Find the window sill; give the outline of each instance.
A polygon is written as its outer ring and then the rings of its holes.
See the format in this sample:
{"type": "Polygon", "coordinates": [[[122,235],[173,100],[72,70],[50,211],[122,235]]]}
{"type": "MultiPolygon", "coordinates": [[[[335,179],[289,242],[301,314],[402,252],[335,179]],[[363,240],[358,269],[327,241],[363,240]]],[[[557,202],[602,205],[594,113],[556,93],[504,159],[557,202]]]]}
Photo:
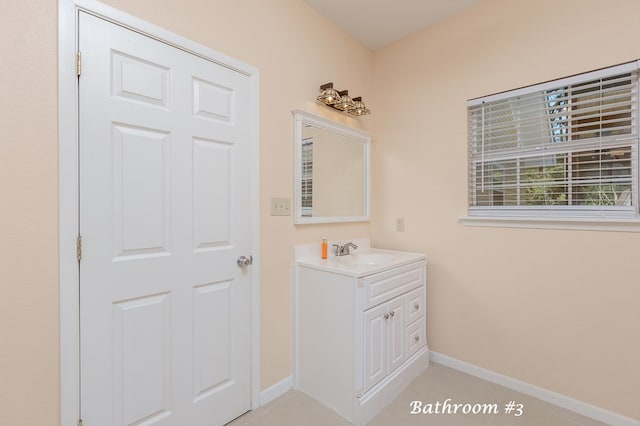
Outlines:
{"type": "Polygon", "coordinates": [[[575,218],[569,217],[564,218],[532,217],[499,217],[477,216],[460,216],[459,221],[466,226],[506,228],[554,229],[563,230],[581,230],[615,232],[640,232],[640,218],[624,219],[575,218]]]}

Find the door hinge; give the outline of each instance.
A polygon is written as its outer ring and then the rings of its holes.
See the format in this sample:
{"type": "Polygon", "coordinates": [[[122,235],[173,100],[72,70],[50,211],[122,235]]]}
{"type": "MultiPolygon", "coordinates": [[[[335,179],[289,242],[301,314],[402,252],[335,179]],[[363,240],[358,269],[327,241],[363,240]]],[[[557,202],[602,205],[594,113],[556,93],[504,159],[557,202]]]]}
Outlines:
{"type": "Polygon", "coordinates": [[[78,262],[81,261],[82,257],[82,237],[79,235],[78,234],[77,241],[77,258],[78,262]]]}
{"type": "Polygon", "coordinates": [[[79,76],[81,75],[82,67],[82,59],[81,52],[77,52],[76,65],[77,76],[79,76]]]}

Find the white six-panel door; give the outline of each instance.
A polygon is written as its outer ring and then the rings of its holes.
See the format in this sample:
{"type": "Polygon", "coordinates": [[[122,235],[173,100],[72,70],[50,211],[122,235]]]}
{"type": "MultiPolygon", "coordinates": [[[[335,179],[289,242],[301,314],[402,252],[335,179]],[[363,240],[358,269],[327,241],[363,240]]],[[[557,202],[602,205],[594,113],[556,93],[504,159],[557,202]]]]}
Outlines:
{"type": "Polygon", "coordinates": [[[250,266],[238,268],[236,258],[250,255],[249,191],[245,184],[250,173],[249,119],[250,83],[247,76],[88,14],[79,13],[79,48],[82,58],[79,94],[80,233],[82,237],[82,258],[80,265],[81,413],[85,425],[219,425],[250,409],[250,266]]]}

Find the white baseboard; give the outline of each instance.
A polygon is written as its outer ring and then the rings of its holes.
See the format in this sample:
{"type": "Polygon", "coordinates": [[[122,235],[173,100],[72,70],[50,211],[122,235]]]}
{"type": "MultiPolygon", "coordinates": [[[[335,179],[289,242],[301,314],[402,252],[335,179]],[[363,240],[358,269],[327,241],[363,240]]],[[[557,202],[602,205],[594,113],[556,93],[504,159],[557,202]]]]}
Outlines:
{"type": "Polygon", "coordinates": [[[357,425],[365,425],[369,422],[394,400],[408,385],[428,368],[430,359],[427,346],[424,346],[413,355],[400,367],[365,393],[363,397],[357,398],[354,423],[357,425]]]}
{"type": "Polygon", "coordinates": [[[621,426],[640,426],[640,421],[629,418],[607,410],[569,397],[501,374],[483,368],[436,352],[430,351],[430,361],[436,363],[452,368],[519,392],[602,422],[612,425],[621,426]]]}
{"type": "Polygon", "coordinates": [[[287,377],[264,390],[260,394],[260,406],[263,406],[267,404],[285,393],[293,387],[293,380],[291,375],[287,377]]]}

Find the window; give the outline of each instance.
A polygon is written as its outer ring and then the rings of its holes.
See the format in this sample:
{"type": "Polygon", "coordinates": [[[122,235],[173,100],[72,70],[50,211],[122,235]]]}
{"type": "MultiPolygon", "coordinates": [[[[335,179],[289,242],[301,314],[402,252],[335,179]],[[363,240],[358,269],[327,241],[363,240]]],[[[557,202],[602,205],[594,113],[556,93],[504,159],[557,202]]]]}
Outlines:
{"type": "Polygon", "coordinates": [[[635,217],[638,207],[638,80],[637,62],[610,68],[468,101],[469,149],[469,216],[518,216],[635,217]]]}

